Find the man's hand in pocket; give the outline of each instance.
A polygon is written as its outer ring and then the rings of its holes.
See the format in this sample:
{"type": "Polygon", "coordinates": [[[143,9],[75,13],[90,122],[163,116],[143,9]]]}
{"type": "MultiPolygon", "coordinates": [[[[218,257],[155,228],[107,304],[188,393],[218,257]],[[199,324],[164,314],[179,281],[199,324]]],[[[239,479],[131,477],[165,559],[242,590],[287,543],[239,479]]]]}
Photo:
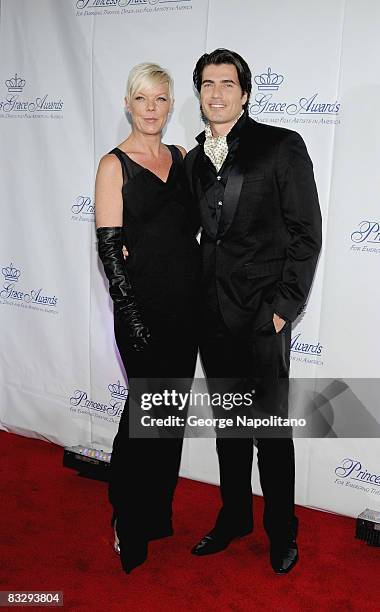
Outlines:
{"type": "Polygon", "coordinates": [[[273,323],[277,334],[278,333],[279,333],[285,325],[286,321],[280,317],[280,316],[275,313],[274,312],[273,319],[273,323]]]}

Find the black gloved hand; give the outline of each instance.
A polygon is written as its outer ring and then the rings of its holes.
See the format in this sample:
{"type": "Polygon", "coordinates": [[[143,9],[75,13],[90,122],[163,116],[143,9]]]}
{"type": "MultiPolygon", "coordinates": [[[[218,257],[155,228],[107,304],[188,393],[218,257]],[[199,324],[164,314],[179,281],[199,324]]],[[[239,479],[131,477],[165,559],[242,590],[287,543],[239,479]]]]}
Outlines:
{"type": "Polygon", "coordinates": [[[148,328],[143,323],[138,308],[130,281],[125,268],[122,252],[123,240],[121,227],[101,227],[97,229],[98,247],[98,252],[104,267],[104,270],[109,282],[109,292],[114,304],[114,309],[116,313],[122,315],[127,325],[128,334],[136,351],[141,351],[147,346],[150,335],[148,328]]]}

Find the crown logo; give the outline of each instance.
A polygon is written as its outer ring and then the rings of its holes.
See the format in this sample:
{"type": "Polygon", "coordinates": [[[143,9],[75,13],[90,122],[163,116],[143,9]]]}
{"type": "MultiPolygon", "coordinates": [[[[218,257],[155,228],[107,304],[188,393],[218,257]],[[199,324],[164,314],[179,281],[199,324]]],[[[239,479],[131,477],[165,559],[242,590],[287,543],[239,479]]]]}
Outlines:
{"type": "Polygon", "coordinates": [[[7,87],[9,92],[14,92],[18,93],[21,92],[26,83],[25,79],[18,77],[16,72],[15,76],[5,81],[5,83],[7,87]]]}
{"type": "Polygon", "coordinates": [[[254,80],[257,85],[259,90],[270,91],[277,91],[280,85],[283,83],[284,79],[283,75],[281,75],[272,72],[269,66],[267,73],[263,73],[255,76],[254,80]]]}
{"type": "Polygon", "coordinates": [[[18,269],[14,268],[12,263],[11,262],[10,266],[2,268],[2,272],[6,280],[12,282],[17,282],[19,278],[21,273],[18,269]]]}
{"type": "Polygon", "coordinates": [[[128,389],[121,384],[119,380],[116,383],[108,385],[108,388],[113,398],[116,399],[126,400],[128,392],[128,389]]]}

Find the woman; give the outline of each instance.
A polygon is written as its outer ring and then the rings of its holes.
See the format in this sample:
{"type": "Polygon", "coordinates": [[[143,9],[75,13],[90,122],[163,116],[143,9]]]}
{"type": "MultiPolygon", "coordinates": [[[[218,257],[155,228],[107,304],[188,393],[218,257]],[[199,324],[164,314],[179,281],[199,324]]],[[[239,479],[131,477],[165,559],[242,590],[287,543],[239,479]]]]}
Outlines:
{"type": "MultiPolygon", "coordinates": [[[[188,195],[183,165],[184,148],[161,143],[162,133],[173,105],[173,86],[171,76],[158,65],[145,63],[132,68],[129,76],[125,101],[132,127],[130,136],[100,160],[96,181],[96,219],[99,255],[109,282],[109,291],[114,303],[115,338],[129,381],[129,405],[134,397],[133,379],[145,379],[145,389],[156,391],[158,378],[161,390],[173,378],[176,385],[189,385],[194,374],[197,352],[196,329],[199,268],[198,249],[195,234],[199,224],[188,195]],[[128,256],[123,258],[122,247],[127,248],[128,256]]],[[[128,573],[146,560],[149,540],[172,535],[172,500],[178,476],[183,437],[149,438],[129,437],[128,406],[127,401],[113,445],[109,494],[114,511],[114,521],[123,569],[128,573]]]]}

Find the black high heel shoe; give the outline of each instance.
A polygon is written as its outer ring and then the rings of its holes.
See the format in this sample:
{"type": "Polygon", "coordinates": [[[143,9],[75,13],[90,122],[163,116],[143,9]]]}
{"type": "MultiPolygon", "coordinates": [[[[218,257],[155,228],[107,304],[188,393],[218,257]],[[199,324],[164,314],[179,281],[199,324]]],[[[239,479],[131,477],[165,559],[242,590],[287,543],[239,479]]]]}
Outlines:
{"type": "Polygon", "coordinates": [[[116,524],[117,518],[115,512],[113,512],[110,524],[113,531],[114,540],[113,543],[113,548],[115,552],[119,555],[120,553],[119,539],[117,535],[116,528],[116,524]]]}
{"type": "Polygon", "coordinates": [[[120,555],[120,544],[116,529],[116,525],[117,519],[115,514],[113,514],[111,521],[111,526],[113,530],[114,538],[113,544],[113,548],[116,554],[120,555]]]}
{"type": "MultiPolygon", "coordinates": [[[[153,528],[147,536],[147,541],[162,539],[169,537],[173,535],[173,528],[170,520],[165,526],[153,528]]],[[[120,545],[119,538],[116,531],[116,524],[117,518],[114,512],[111,521],[111,526],[113,530],[114,534],[113,548],[116,554],[120,555],[120,545]]]]}
{"type": "Polygon", "coordinates": [[[146,561],[148,554],[148,541],[139,539],[139,541],[130,535],[128,536],[126,532],[126,526],[122,524],[125,521],[120,521],[114,514],[111,521],[114,532],[114,541],[113,546],[114,550],[120,557],[123,570],[128,574],[134,569],[146,561]]]}

